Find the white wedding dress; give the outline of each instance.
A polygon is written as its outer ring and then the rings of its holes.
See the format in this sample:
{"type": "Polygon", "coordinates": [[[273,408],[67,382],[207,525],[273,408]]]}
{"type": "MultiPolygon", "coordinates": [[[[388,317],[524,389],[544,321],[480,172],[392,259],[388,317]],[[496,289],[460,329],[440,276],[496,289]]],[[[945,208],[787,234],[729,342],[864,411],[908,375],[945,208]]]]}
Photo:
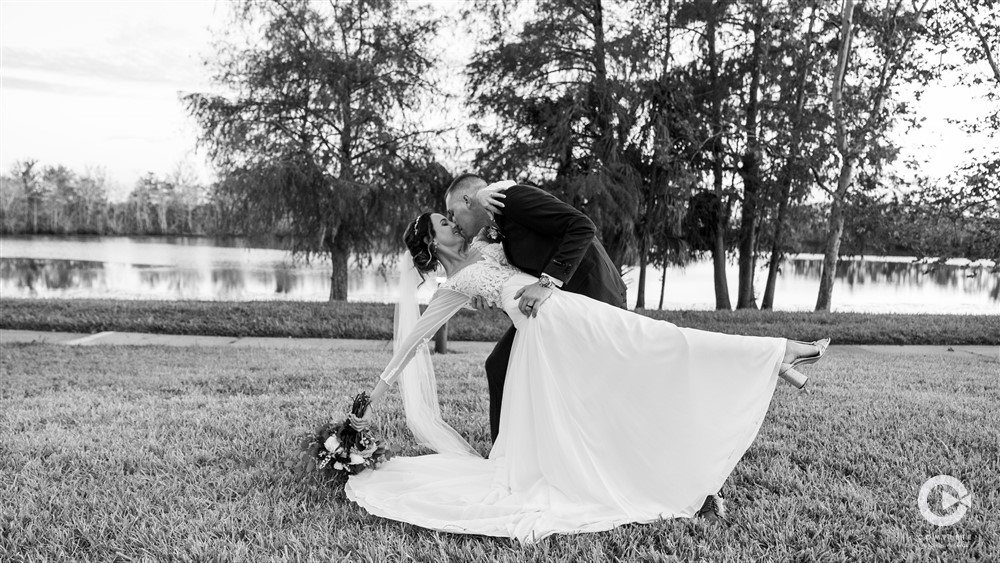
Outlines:
{"type": "Polygon", "coordinates": [[[502,305],[517,327],[504,390],[500,432],[487,460],[463,452],[394,458],[378,469],[350,477],[345,494],[372,514],[440,531],[516,538],[529,543],[550,535],[600,531],[627,523],[693,516],[708,496],[718,491],[758,433],[773,394],[785,344],[785,339],[735,336],[682,328],[568,292],[555,290],[533,319],[521,314],[513,297],[518,289],[538,280],[507,265],[501,246],[478,244],[485,258],[459,272],[440,287],[417,327],[387,366],[382,378],[390,383],[434,330],[477,294],[502,305]]]}

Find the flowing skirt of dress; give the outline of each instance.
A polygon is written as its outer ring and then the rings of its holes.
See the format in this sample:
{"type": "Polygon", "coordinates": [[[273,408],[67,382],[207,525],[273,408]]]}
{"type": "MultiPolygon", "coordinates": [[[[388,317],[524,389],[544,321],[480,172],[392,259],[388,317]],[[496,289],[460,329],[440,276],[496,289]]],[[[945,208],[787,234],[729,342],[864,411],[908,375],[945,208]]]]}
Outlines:
{"type": "Polygon", "coordinates": [[[607,530],[622,524],[693,516],[708,495],[717,492],[758,433],[774,392],[785,339],[726,335],[675,326],[567,292],[556,291],[541,307],[537,318],[525,318],[517,309],[513,293],[536,279],[520,273],[504,284],[503,305],[517,328],[504,390],[500,433],[487,459],[439,454],[394,458],[377,470],[350,477],[346,496],[375,515],[440,531],[515,538],[522,542],[536,541],[554,533],[567,534],[607,530]]]}

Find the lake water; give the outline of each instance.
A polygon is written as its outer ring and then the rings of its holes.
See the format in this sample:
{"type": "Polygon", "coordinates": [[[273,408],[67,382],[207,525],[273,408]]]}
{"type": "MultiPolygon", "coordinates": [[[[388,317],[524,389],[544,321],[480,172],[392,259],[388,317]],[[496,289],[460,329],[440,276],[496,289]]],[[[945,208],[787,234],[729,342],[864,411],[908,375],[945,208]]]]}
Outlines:
{"type": "MultiPolygon", "coordinates": [[[[330,264],[294,262],[286,251],[272,248],[244,248],[241,241],[188,237],[33,237],[0,237],[0,294],[4,297],[43,298],[89,298],[246,301],[259,300],[325,301],[329,295],[330,264]]],[[[912,258],[844,259],[839,263],[832,310],[866,312],[1000,314],[1000,272],[990,263],[953,260],[942,266],[914,262],[912,258]]],[[[682,268],[668,268],[663,309],[714,309],[714,296],[711,261],[706,259],[682,268]]],[[[817,255],[798,255],[786,261],[776,287],[776,310],[809,310],[814,309],[822,258],[817,255]]],[[[394,268],[384,275],[374,266],[364,268],[352,267],[349,276],[349,301],[393,302],[398,283],[394,268]]],[[[646,307],[655,308],[659,301],[661,270],[647,270],[646,307]]],[[[630,307],[635,305],[638,270],[633,268],[626,276],[630,307]]],[[[735,304],[737,266],[733,262],[728,269],[729,287],[735,304]]],[[[762,296],[767,264],[762,261],[756,278],[757,294],[762,296]]],[[[430,280],[421,289],[420,296],[426,302],[437,284],[430,280]]]]}

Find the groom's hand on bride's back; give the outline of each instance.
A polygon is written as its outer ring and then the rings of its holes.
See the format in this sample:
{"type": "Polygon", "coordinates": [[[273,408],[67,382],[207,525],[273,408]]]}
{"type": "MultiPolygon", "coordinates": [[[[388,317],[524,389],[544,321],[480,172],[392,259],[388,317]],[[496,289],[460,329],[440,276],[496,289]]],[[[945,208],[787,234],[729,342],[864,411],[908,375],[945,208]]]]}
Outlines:
{"type": "Polygon", "coordinates": [[[554,290],[550,287],[543,287],[537,282],[523,287],[515,294],[514,299],[518,300],[518,307],[521,313],[530,318],[537,317],[538,310],[541,306],[551,295],[554,290]]]}

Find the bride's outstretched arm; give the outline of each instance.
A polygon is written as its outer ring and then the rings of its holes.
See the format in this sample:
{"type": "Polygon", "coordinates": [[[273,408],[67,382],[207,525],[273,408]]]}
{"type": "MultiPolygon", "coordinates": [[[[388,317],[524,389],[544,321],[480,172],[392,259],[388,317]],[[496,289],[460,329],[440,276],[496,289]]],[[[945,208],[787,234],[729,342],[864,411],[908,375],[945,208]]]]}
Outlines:
{"type": "Polygon", "coordinates": [[[378,381],[371,393],[371,404],[375,403],[381,398],[414,356],[419,347],[425,344],[434,334],[442,326],[470,300],[468,296],[460,292],[445,288],[441,288],[436,291],[425,310],[410,333],[405,336],[402,342],[397,343],[396,350],[392,358],[380,376],[378,381]]]}

